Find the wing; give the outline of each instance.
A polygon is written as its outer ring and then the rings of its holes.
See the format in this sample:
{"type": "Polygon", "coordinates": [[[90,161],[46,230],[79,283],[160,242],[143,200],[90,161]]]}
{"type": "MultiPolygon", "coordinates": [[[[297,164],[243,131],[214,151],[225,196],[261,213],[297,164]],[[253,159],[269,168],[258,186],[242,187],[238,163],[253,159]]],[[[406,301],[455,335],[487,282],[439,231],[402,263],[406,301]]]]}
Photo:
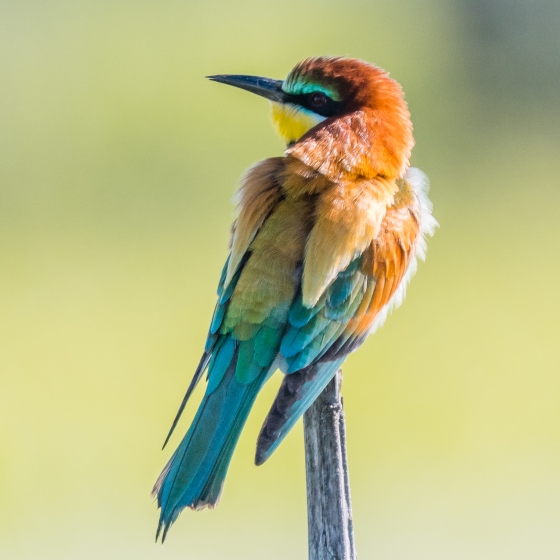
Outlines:
{"type": "Polygon", "coordinates": [[[190,396],[207,368],[208,372],[207,395],[218,387],[234,357],[236,362],[235,377],[240,383],[248,384],[269,370],[277,354],[291,304],[301,277],[301,263],[309,228],[310,202],[305,200],[284,200],[279,179],[286,158],[272,158],[262,162],[249,171],[239,191],[239,215],[232,229],[231,253],[223,269],[218,288],[218,299],[210,326],[203,355],[187,390],[164,444],[169,440],[190,396]]]}
{"type": "Polygon", "coordinates": [[[347,354],[356,349],[370,333],[380,326],[391,309],[402,302],[407,284],[416,269],[416,257],[424,254],[424,235],[433,233],[435,222],[430,214],[431,206],[424,195],[427,185],[425,177],[414,170],[404,179],[398,181],[393,203],[387,209],[377,236],[362,253],[355,257],[345,269],[339,273],[313,306],[307,306],[300,288],[288,315],[288,326],[280,347],[284,370],[287,374],[259,436],[256,461],[259,465],[267,459],[300,416],[323,389],[340,366],[347,354]]]}

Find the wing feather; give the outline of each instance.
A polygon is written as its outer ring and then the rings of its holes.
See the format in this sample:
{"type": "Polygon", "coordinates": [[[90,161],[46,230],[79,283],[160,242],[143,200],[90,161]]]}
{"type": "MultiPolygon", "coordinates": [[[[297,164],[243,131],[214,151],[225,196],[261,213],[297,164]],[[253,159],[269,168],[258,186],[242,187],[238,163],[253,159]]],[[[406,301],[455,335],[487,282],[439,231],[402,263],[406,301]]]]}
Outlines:
{"type": "Polygon", "coordinates": [[[399,288],[408,281],[410,274],[415,271],[418,246],[422,249],[423,234],[430,233],[430,223],[424,231],[419,217],[421,200],[411,182],[404,179],[397,181],[398,190],[391,205],[387,208],[377,232],[367,245],[341,270],[335,275],[323,291],[315,298],[304,297],[304,290],[299,290],[290,311],[288,325],[280,347],[285,378],[275,401],[263,425],[257,445],[257,464],[264,462],[276,448],[292,426],[325,386],[348,354],[360,346],[371,331],[379,325],[379,319],[384,317],[392,305],[401,303],[402,294],[399,288]]]}

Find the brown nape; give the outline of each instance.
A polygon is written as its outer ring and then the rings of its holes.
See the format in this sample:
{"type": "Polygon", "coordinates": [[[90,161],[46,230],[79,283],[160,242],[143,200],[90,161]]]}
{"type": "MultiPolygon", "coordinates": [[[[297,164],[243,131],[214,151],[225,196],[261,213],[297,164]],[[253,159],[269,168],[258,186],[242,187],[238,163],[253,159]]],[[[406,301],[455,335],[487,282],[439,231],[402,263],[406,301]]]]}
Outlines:
{"type": "Polygon", "coordinates": [[[331,87],[338,92],[345,106],[345,112],[350,112],[368,107],[372,109],[381,109],[388,105],[398,105],[407,112],[407,108],[402,89],[399,83],[391,78],[386,71],[370,63],[357,59],[338,57],[314,57],[305,60],[297,64],[286,79],[287,85],[301,80],[310,83],[322,84],[331,87]]]}
{"type": "Polygon", "coordinates": [[[345,108],[342,114],[328,119],[312,129],[286,152],[334,180],[338,180],[342,177],[352,178],[359,177],[371,178],[380,176],[391,180],[403,176],[409,164],[410,154],[414,143],[409,112],[400,85],[383,70],[366,62],[355,59],[319,57],[308,59],[298,64],[287,78],[286,83],[301,81],[328,85],[340,93],[345,108]]]}

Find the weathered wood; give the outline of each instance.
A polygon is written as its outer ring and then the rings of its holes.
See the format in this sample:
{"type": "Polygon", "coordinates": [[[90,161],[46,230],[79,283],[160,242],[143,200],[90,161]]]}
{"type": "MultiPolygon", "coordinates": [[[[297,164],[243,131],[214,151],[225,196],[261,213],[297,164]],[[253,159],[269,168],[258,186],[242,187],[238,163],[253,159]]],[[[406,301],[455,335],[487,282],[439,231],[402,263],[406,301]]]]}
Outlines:
{"type": "Polygon", "coordinates": [[[347,460],[345,422],[342,400],[340,396],[340,388],[342,380],[342,373],[340,370],[304,415],[308,521],[309,560],[355,560],[356,556],[355,551],[347,460]]]}

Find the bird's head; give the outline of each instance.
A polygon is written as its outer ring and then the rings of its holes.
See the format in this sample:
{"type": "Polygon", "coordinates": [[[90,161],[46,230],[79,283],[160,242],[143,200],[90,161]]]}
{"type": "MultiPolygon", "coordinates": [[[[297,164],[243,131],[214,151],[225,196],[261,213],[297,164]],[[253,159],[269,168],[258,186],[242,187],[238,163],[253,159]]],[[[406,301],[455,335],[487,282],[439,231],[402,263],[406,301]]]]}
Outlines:
{"type": "Polygon", "coordinates": [[[406,170],[413,144],[412,125],[400,85],[381,69],[364,61],[340,57],[313,57],[298,63],[284,80],[242,75],[222,75],[208,76],[211,80],[238,87],[271,100],[273,121],[288,146],[287,154],[295,157],[329,177],[344,175],[370,177],[378,175],[388,178],[400,177],[406,170]]]}

